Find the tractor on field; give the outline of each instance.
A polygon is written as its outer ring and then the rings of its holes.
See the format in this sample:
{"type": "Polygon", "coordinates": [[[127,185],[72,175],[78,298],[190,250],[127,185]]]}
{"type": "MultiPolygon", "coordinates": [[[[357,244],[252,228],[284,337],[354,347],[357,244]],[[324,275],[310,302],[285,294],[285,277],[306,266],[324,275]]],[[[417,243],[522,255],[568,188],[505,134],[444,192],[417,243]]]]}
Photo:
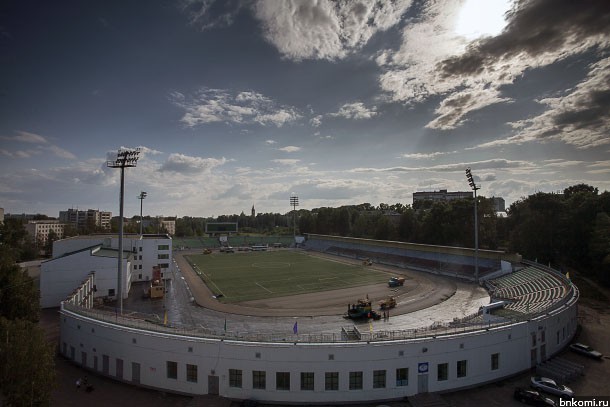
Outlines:
{"type": "Polygon", "coordinates": [[[384,299],[379,302],[379,306],[381,310],[387,310],[395,307],[396,305],[396,299],[393,297],[391,296],[384,299]]]}
{"type": "Polygon", "coordinates": [[[344,316],[344,318],[357,320],[358,319],[372,319],[377,320],[381,318],[379,314],[372,309],[371,301],[369,300],[367,295],[367,299],[359,299],[356,304],[349,304],[347,313],[344,316]]]}
{"type": "Polygon", "coordinates": [[[405,281],[405,278],[403,277],[393,277],[389,279],[388,284],[389,287],[394,287],[403,286],[405,281]]]}

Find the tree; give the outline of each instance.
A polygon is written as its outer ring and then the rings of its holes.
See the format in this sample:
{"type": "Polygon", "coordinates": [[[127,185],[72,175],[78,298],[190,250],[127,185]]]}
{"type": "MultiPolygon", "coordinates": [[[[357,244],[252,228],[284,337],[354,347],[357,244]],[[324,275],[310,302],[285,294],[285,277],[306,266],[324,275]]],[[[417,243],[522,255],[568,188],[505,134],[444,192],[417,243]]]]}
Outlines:
{"type": "Polygon", "coordinates": [[[55,383],[54,354],[54,346],[46,341],[43,330],[36,324],[39,318],[39,294],[32,278],[15,264],[12,249],[2,244],[0,251],[0,387],[8,405],[48,405],[51,392],[55,383]]]}
{"type": "Polygon", "coordinates": [[[46,341],[43,330],[36,324],[30,321],[21,319],[12,320],[0,317],[0,365],[0,386],[7,405],[18,406],[42,406],[49,405],[51,393],[56,384],[56,376],[54,362],[54,346],[46,341]]]}

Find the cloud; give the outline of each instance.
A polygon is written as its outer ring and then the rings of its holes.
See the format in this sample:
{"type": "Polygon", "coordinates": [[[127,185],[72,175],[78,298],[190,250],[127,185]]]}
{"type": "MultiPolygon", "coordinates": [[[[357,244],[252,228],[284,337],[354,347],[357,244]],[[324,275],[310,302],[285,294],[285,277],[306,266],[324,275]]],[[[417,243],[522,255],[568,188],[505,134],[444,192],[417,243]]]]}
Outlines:
{"type": "Polygon", "coordinates": [[[49,152],[58,157],[66,159],[76,159],[76,156],[70,152],[58,146],[51,143],[43,136],[33,133],[22,131],[17,131],[15,136],[0,136],[0,140],[3,140],[16,143],[35,144],[36,149],[19,150],[11,151],[4,149],[2,150],[2,154],[10,157],[25,158],[29,158],[33,156],[42,154],[45,152],[49,152]]]}
{"type": "Polygon", "coordinates": [[[193,127],[204,124],[218,122],[237,124],[248,124],[257,123],[263,125],[274,125],[279,128],[285,124],[297,121],[301,116],[294,107],[279,105],[272,100],[259,93],[250,91],[233,94],[229,91],[220,89],[201,88],[194,96],[190,98],[179,92],[170,93],[170,99],[175,105],[184,109],[185,113],[180,121],[189,127],[193,127]]]}
{"type": "Polygon", "coordinates": [[[287,147],[279,148],[278,149],[278,150],[289,153],[297,152],[301,150],[301,147],[293,146],[285,146],[287,147]]]}
{"type": "Polygon", "coordinates": [[[275,160],[271,160],[271,162],[283,165],[292,166],[296,165],[297,164],[302,160],[298,159],[273,159],[275,160]]]}
{"type": "Polygon", "coordinates": [[[221,27],[225,27],[233,24],[234,20],[241,10],[250,3],[246,0],[182,0],[178,4],[181,9],[188,17],[191,24],[202,30],[211,29],[221,27]]]}
{"type": "Polygon", "coordinates": [[[282,1],[270,0],[262,0],[254,3],[254,14],[261,21],[265,38],[286,58],[299,61],[305,59],[326,59],[331,60],[343,58],[352,52],[361,48],[375,33],[385,30],[398,23],[402,15],[411,6],[412,0],[374,1],[287,0],[282,1]]]}
{"type": "MultiPolygon", "coordinates": [[[[492,104],[511,102],[500,94],[502,87],[511,84],[528,70],[545,67],[571,56],[588,51],[608,48],[610,41],[607,27],[610,22],[608,4],[605,0],[588,1],[587,8],[570,0],[535,0],[518,2],[506,16],[508,24],[499,35],[470,41],[454,32],[455,22],[460,3],[453,0],[446,0],[427,4],[417,22],[406,26],[403,35],[403,43],[398,51],[384,50],[378,54],[376,61],[385,71],[380,78],[380,85],[390,96],[392,100],[410,103],[418,103],[438,94],[443,98],[435,112],[439,116],[429,123],[426,127],[444,130],[453,129],[465,123],[470,112],[481,109],[492,104]]],[[[585,113],[597,114],[584,108],[577,117],[568,115],[563,117],[566,121],[577,121],[579,126],[585,113]]],[[[583,144],[578,134],[573,134],[574,144],[583,144]]],[[[546,127],[537,132],[537,139],[550,128],[546,127]]],[[[556,121],[560,122],[562,117],[556,116],[556,121]]]]}
{"type": "Polygon", "coordinates": [[[343,117],[349,119],[369,119],[373,117],[378,114],[376,107],[370,108],[365,107],[362,102],[351,103],[345,104],[340,108],[338,112],[328,114],[328,116],[335,117],[343,117]]]}
{"type": "Polygon", "coordinates": [[[461,163],[447,164],[424,167],[407,167],[401,166],[381,168],[355,168],[348,171],[357,173],[362,172],[421,172],[425,171],[440,172],[464,171],[469,166],[472,170],[495,169],[505,169],[516,168],[520,169],[531,168],[535,168],[535,164],[527,161],[502,159],[491,159],[482,161],[467,163],[461,163]]]}
{"type": "Polygon", "coordinates": [[[542,99],[538,102],[549,107],[545,112],[535,117],[511,123],[514,128],[518,129],[518,133],[506,141],[512,143],[521,143],[534,140],[545,141],[558,140],[581,149],[593,148],[609,144],[610,122],[610,58],[606,58],[596,63],[592,64],[587,77],[572,90],[562,97],[542,99]]]}
{"type": "Polygon", "coordinates": [[[323,115],[317,115],[310,119],[310,123],[312,127],[318,127],[321,125],[323,117],[323,115]]]}
{"type": "Polygon", "coordinates": [[[454,152],[445,152],[423,153],[409,153],[403,154],[400,156],[404,158],[417,159],[433,159],[440,156],[457,153],[457,151],[452,151],[454,152]]]}
{"type": "Polygon", "coordinates": [[[276,144],[276,141],[274,140],[268,139],[270,140],[266,140],[265,143],[271,145],[276,144]]]}
{"type": "Polygon", "coordinates": [[[228,161],[224,157],[220,159],[195,157],[189,156],[183,154],[173,153],[168,158],[166,162],[161,165],[158,171],[165,172],[172,172],[184,174],[197,174],[211,171],[214,168],[225,164],[228,161]]]}

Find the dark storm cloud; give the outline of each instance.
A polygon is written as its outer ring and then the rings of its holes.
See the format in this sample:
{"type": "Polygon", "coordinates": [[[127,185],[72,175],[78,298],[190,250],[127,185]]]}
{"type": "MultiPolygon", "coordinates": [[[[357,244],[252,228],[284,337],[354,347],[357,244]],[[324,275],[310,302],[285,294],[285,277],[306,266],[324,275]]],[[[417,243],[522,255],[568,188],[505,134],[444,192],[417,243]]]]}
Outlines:
{"type": "Polygon", "coordinates": [[[567,0],[536,0],[532,1],[522,1],[507,16],[509,23],[502,34],[473,43],[465,54],[451,58],[441,63],[441,67],[445,76],[466,76],[479,74],[489,65],[496,63],[498,59],[508,59],[524,53],[536,60],[545,54],[557,52],[564,48],[598,42],[598,37],[607,37],[610,24],[610,2],[606,0],[579,1],[567,0]]]}

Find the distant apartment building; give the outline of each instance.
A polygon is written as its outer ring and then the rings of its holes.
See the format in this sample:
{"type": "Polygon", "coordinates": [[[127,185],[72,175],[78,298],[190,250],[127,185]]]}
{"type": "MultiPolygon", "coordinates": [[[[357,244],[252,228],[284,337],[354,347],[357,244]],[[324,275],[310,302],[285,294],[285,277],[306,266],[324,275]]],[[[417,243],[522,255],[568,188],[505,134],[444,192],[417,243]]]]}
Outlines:
{"type": "MultiPolygon", "coordinates": [[[[446,190],[438,190],[440,191],[422,192],[417,192],[413,193],[413,203],[420,201],[448,201],[462,199],[469,199],[473,198],[473,192],[469,191],[465,192],[449,192],[446,190]]],[[[493,207],[495,212],[505,212],[505,200],[500,197],[493,197],[489,199],[491,199],[493,207]]]]}
{"type": "Polygon", "coordinates": [[[65,211],[59,211],[59,220],[65,223],[69,223],[81,230],[90,228],[92,226],[98,227],[104,230],[110,231],[112,214],[111,212],[101,211],[92,209],[84,210],[72,209],[72,208],[65,211]]]}
{"type": "Polygon", "coordinates": [[[48,242],[49,235],[52,230],[58,239],[62,239],[64,237],[64,233],[66,224],[61,222],[57,220],[31,220],[24,226],[27,232],[34,240],[36,242],[43,245],[48,242]]]}
{"type": "Polygon", "coordinates": [[[493,197],[491,198],[495,213],[496,212],[505,212],[506,210],[505,205],[505,201],[503,198],[499,197],[493,197]]]}
{"type": "Polygon", "coordinates": [[[151,227],[156,228],[155,233],[162,233],[164,232],[170,235],[175,235],[176,228],[174,219],[166,219],[162,216],[155,218],[143,219],[143,227],[146,228],[151,227]]]}
{"type": "Polygon", "coordinates": [[[473,194],[471,191],[463,192],[448,192],[445,188],[444,190],[434,191],[413,192],[413,203],[420,201],[448,201],[462,199],[468,199],[473,198],[473,194]]]}
{"type": "Polygon", "coordinates": [[[0,224],[4,222],[4,208],[0,208],[0,224]]]}

